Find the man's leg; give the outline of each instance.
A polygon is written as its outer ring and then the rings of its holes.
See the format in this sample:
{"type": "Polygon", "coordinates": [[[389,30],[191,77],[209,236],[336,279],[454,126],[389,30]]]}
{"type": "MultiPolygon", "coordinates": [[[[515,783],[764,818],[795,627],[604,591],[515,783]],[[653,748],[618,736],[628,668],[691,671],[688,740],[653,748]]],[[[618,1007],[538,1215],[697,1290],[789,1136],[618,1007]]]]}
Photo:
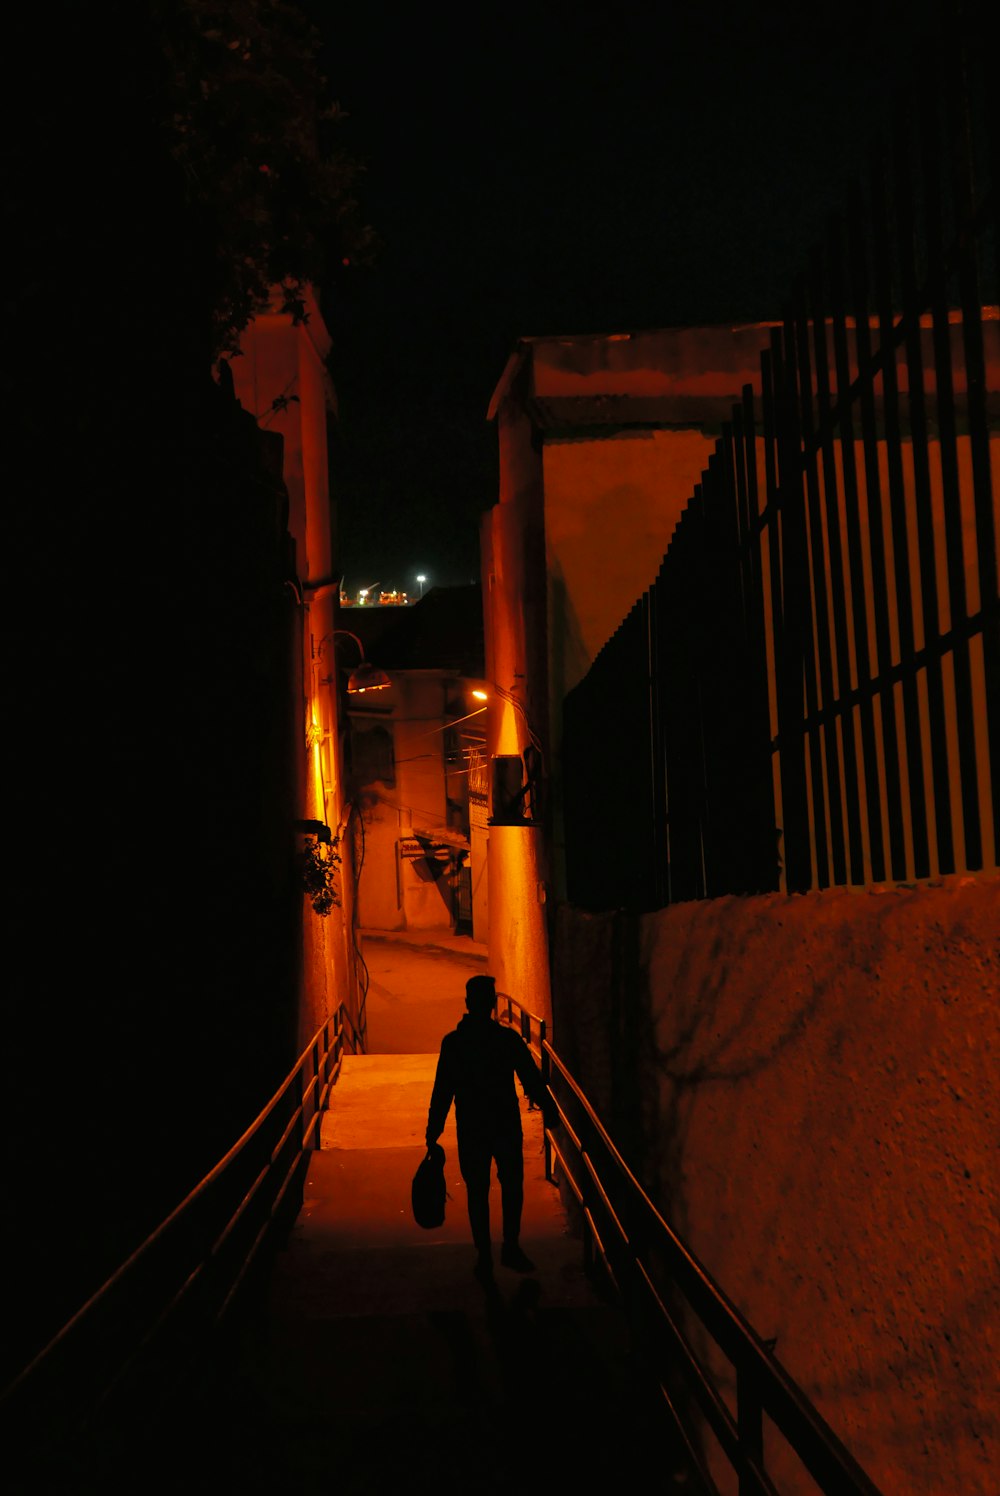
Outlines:
{"type": "Polygon", "coordinates": [[[523,1142],[519,1134],[500,1143],[496,1151],[498,1178],[501,1185],[503,1237],[501,1263],[523,1273],[533,1271],[534,1266],[520,1248],[519,1239],[523,1206],[523,1142]]]}
{"type": "Polygon", "coordinates": [[[472,1237],[478,1255],[477,1270],[492,1271],[492,1256],[489,1211],[489,1196],[492,1159],[488,1145],[478,1140],[459,1139],[459,1165],[466,1186],[468,1210],[472,1237]]]}

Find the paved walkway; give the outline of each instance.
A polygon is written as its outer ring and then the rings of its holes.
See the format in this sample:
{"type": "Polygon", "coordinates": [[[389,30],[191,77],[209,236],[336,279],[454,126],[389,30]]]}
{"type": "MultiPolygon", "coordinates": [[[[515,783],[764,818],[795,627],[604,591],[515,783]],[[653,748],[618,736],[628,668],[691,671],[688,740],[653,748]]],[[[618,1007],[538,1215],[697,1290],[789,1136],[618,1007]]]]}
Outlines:
{"type": "MultiPolygon", "coordinates": [[[[540,1115],[522,1101],[526,1171],[523,1245],[537,1270],[524,1278],[497,1265],[495,1287],[485,1291],[474,1277],[464,1189],[458,1170],[453,1114],[442,1137],[450,1198],[443,1227],[429,1232],[416,1226],[410,1210],[410,1181],[423,1153],[423,1137],[439,1038],[464,1012],[464,976],[485,967],[483,953],[368,935],[364,951],[372,974],[370,1032],[375,1052],[345,1059],[306,1183],[304,1206],[273,1274],[264,1320],[239,1369],[240,1419],[252,1421],[253,1458],[229,1463],[235,1490],[292,1489],[300,1496],[396,1496],[400,1491],[525,1493],[624,1485],[646,1478],[649,1459],[657,1460],[659,1486],[672,1490],[660,1424],[633,1386],[627,1342],[617,1310],[598,1299],[583,1271],[581,1243],[572,1233],[557,1190],[544,1179],[540,1115]],[[413,979],[430,959],[436,972],[431,997],[413,979]],[[419,1053],[406,1048],[432,1031],[435,1040],[419,1053]]],[[[491,1199],[495,1239],[499,1224],[499,1191],[495,1183],[491,1199]]]]}
{"type": "Polygon", "coordinates": [[[369,978],[366,1005],[368,1054],[437,1053],[442,1035],[454,1027],[464,1011],[464,990],[467,977],[487,970],[486,947],[445,930],[393,932],[362,931],[362,951],[369,978]]]}

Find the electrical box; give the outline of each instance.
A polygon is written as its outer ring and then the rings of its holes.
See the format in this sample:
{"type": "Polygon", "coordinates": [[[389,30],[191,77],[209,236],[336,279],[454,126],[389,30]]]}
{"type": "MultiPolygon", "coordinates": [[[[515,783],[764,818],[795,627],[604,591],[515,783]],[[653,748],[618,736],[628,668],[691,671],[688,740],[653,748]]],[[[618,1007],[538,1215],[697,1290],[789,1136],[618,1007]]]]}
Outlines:
{"type": "Polygon", "coordinates": [[[490,819],[491,825],[528,825],[524,814],[526,785],[524,775],[524,767],[520,755],[495,755],[492,761],[492,813],[490,819]]]}

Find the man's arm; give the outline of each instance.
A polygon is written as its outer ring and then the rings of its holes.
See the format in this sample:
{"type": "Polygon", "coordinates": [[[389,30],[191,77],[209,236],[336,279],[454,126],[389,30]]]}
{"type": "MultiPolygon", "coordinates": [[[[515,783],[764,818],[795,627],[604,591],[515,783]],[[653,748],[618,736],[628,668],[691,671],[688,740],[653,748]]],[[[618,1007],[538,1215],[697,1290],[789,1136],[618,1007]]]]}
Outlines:
{"type": "Polygon", "coordinates": [[[454,1097],[454,1079],[447,1038],[442,1042],[429,1109],[425,1138],[428,1148],[437,1141],[443,1131],[446,1119],[454,1097]]]}
{"type": "Polygon", "coordinates": [[[546,1094],[540,1071],[527,1045],[521,1037],[512,1033],[512,1038],[516,1039],[514,1067],[525,1094],[531,1102],[538,1106],[542,1104],[546,1094]]]}
{"type": "Polygon", "coordinates": [[[555,1127],[560,1120],[559,1113],[544,1083],[541,1072],[525,1042],[517,1035],[518,1048],[516,1052],[515,1071],[529,1100],[542,1110],[544,1126],[548,1129],[555,1127]]]}

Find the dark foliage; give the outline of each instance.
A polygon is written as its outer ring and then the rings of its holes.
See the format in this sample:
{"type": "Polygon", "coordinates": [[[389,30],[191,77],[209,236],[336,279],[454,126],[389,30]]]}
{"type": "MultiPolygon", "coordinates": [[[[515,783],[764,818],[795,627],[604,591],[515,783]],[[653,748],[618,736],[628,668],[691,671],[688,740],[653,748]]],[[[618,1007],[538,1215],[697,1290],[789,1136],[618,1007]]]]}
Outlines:
{"type": "Polygon", "coordinates": [[[11,1221],[2,1372],[10,1372],[41,1345],[237,1139],[284,1077],[295,1055],[303,899],[295,861],[298,624],[279,456],[210,371],[212,354],[233,335],[274,273],[288,285],[311,272],[324,221],[349,175],[322,166],[323,123],[314,97],[308,36],[291,7],[269,3],[218,6],[220,37],[210,37],[212,9],[196,0],[149,0],[144,5],[17,12],[7,36],[17,72],[16,117],[5,137],[11,275],[5,281],[8,443],[4,540],[10,575],[4,590],[7,939],[2,1083],[5,1192],[11,1221]],[[228,47],[237,31],[249,40],[249,60],[228,47]],[[272,135],[276,149],[261,163],[254,143],[272,135]],[[272,167],[277,186],[248,163],[272,167]]]}
{"type": "Polygon", "coordinates": [[[339,104],[327,98],[327,85],[316,64],[321,38],[299,8],[282,0],[152,0],[153,40],[161,58],[161,72],[153,98],[158,125],[180,170],[189,207],[200,219],[212,249],[212,313],[216,350],[233,350],[243,327],[279,286],[285,309],[301,315],[303,283],[320,283],[332,262],[364,260],[374,248],[374,233],[362,221],[357,195],[360,167],[356,158],[339,144],[337,127],[345,116],[339,104]]]}

